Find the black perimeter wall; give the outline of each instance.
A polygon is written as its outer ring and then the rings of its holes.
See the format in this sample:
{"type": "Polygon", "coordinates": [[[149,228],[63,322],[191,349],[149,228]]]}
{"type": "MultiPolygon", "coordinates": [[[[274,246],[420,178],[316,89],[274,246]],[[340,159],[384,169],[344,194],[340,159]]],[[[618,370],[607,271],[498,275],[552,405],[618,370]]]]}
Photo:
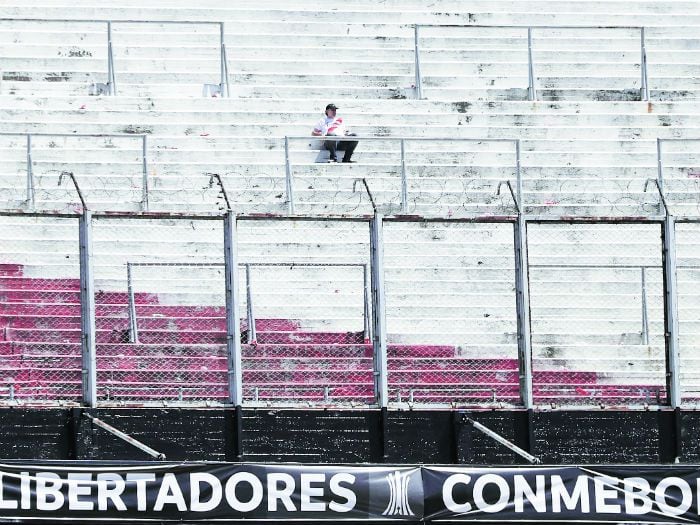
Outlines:
{"type": "Polygon", "coordinates": [[[234,409],[77,409],[1,408],[0,413],[0,459],[39,459],[152,460],[149,456],[95,425],[84,414],[89,413],[166,455],[168,460],[330,463],[414,463],[496,465],[527,464],[522,458],[473,427],[468,418],[477,421],[537,456],[546,464],[645,463],[672,463],[678,455],[681,462],[699,463],[700,457],[700,412],[598,410],[594,411],[390,411],[384,414],[375,410],[301,410],[247,409],[242,411],[240,441],[234,409]],[[237,446],[243,450],[240,458],[237,446]]]}

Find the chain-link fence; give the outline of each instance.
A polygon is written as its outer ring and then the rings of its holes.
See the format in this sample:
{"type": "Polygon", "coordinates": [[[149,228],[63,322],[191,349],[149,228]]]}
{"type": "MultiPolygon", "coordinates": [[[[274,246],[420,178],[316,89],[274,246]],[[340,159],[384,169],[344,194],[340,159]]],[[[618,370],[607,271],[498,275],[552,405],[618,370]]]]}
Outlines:
{"type": "MultiPolygon", "coordinates": [[[[241,333],[243,402],[249,406],[306,405],[313,406],[365,405],[375,403],[375,359],[373,307],[381,282],[372,282],[368,225],[366,221],[268,219],[248,217],[237,220],[238,303],[241,333]]],[[[227,345],[223,219],[219,217],[179,218],[93,215],[91,255],[94,278],[98,404],[227,403],[230,399],[229,354],[236,346],[227,345]]],[[[534,406],[635,406],[668,404],[664,295],[661,224],[535,222],[528,224],[528,241],[534,406]]],[[[394,406],[518,406],[523,394],[519,371],[513,222],[385,221],[383,233],[389,403],[394,406]]],[[[77,217],[14,215],[1,218],[0,303],[0,401],[10,403],[83,401],[81,370],[90,364],[83,363],[78,221],[77,217]]],[[[694,354],[696,343],[697,223],[678,223],[678,306],[680,330],[682,404],[695,406],[700,398],[694,354]]]]}
{"type": "Polygon", "coordinates": [[[49,402],[68,401],[81,402],[81,316],[78,220],[74,218],[10,216],[0,216],[0,243],[2,247],[0,258],[0,355],[0,402],[49,402]]]}
{"type": "Polygon", "coordinates": [[[517,352],[517,332],[515,302],[513,224],[425,223],[388,223],[384,226],[389,398],[392,403],[410,402],[425,404],[475,405],[511,405],[520,403],[517,352]]]}
{"type": "Polygon", "coordinates": [[[100,402],[126,401],[133,402],[228,401],[223,231],[222,220],[112,218],[100,217],[93,220],[93,253],[97,333],[97,397],[100,402]]]}
{"type": "Polygon", "coordinates": [[[372,347],[368,339],[369,310],[368,269],[369,260],[368,227],[366,222],[254,220],[243,221],[238,224],[239,245],[241,312],[247,319],[243,336],[243,396],[246,403],[265,403],[280,404],[306,402],[314,404],[365,404],[373,402],[372,347]]]}
{"type": "Polygon", "coordinates": [[[680,356],[680,376],[681,400],[684,405],[696,407],[700,406],[700,360],[698,359],[700,347],[700,326],[698,322],[700,310],[700,224],[694,223],[678,223],[676,234],[677,247],[676,252],[677,260],[678,312],[680,356]]]}
{"type": "Polygon", "coordinates": [[[659,225],[619,224],[574,225],[570,224],[528,224],[530,293],[533,359],[533,390],[535,403],[541,405],[657,405],[666,403],[663,285],[661,253],[661,229],[659,225]]]}

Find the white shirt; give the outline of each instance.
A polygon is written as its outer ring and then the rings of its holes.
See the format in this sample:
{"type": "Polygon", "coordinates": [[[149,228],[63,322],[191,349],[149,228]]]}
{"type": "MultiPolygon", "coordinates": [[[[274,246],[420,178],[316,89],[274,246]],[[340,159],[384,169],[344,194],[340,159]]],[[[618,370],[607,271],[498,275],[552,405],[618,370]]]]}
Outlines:
{"type": "Polygon", "coordinates": [[[322,134],[323,135],[331,135],[342,136],[346,134],[346,130],[343,121],[342,117],[332,117],[324,116],[319,121],[313,130],[322,134]]]}

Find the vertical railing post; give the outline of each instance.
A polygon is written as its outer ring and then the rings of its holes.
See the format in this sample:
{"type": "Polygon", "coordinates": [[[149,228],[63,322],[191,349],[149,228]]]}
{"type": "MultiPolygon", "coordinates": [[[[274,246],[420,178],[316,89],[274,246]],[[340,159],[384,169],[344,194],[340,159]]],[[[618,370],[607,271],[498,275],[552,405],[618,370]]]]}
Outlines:
{"type": "Polygon", "coordinates": [[[640,63],[641,77],[641,91],[640,96],[643,101],[649,101],[648,73],[646,48],[645,41],[645,28],[641,26],[640,31],[641,55],[640,63]]]}
{"type": "Polygon", "coordinates": [[[667,212],[663,225],[663,259],[665,326],[666,372],[666,387],[671,408],[676,409],[680,407],[681,403],[679,331],[677,297],[678,299],[676,252],[675,218],[667,212]]]}
{"type": "Polygon", "coordinates": [[[143,134],[142,137],[142,200],[141,207],[142,211],[149,211],[149,192],[148,169],[148,157],[147,153],[148,149],[147,140],[147,135],[143,134]]]}
{"type": "Polygon", "coordinates": [[[386,323],[383,256],[383,218],[380,213],[376,213],[370,223],[371,278],[372,292],[373,328],[373,339],[374,389],[376,404],[384,410],[388,405],[388,367],[387,354],[386,323]]]}
{"type": "Polygon", "coordinates": [[[246,305],[247,315],[248,333],[247,340],[248,344],[255,344],[257,339],[256,334],[256,322],[254,312],[252,284],[252,278],[250,270],[250,264],[245,264],[246,288],[246,305]]]}
{"type": "Polygon", "coordinates": [[[371,315],[372,310],[371,305],[370,266],[366,264],[363,267],[363,338],[365,343],[368,344],[371,339],[371,315]]]}
{"type": "Polygon", "coordinates": [[[663,191],[664,187],[663,169],[662,152],[662,138],[657,138],[656,142],[657,150],[657,180],[659,185],[660,191],[664,192],[663,191]]]}
{"type": "Polygon", "coordinates": [[[532,27],[528,27],[527,37],[528,41],[528,83],[529,81],[528,90],[528,100],[533,101],[537,100],[536,84],[535,79],[534,67],[532,39],[532,27]]]}
{"type": "Polygon", "coordinates": [[[220,84],[219,89],[222,97],[229,97],[230,95],[228,72],[227,57],[225,43],[225,24],[221,22],[219,23],[220,31],[220,84]]]}
{"type": "Polygon", "coordinates": [[[524,407],[529,410],[534,407],[533,392],[531,336],[528,268],[527,237],[527,223],[522,213],[519,213],[517,221],[514,225],[514,244],[516,299],[517,333],[520,393],[521,401],[524,407]]]}
{"type": "Polygon", "coordinates": [[[407,176],[405,162],[405,139],[401,138],[400,141],[401,163],[401,212],[405,215],[408,211],[408,189],[407,176]]]}
{"type": "Polygon", "coordinates": [[[228,211],[224,219],[224,235],[226,298],[226,313],[228,372],[229,402],[238,408],[242,405],[242,363],[239,312],[237,249],[237,221],[234,212],[228,211]]]}
{"type": "Polygon", "coordinates": [[[116,76],[114,66],[113,50],[112,39],[112,22],[108,20],[107,25],[107,41],[108,47],[107,51],[108,65],[108,79],[107,84],[109,89],[108,90],[110,95],[117,95],[116,82],[116,76]]]}
{"type": "Polygon", "coordinates": [[[133,283],[132,267],[132,263],[127,262],[127,280],[128,302],[129,328],[129,343],[139,344],[135,300],[135,295],[133,283]]]}
{"type": "Polygon", "coordinates": [[[520,139],[515,139],[516,172],[516,193],[518,208],[520,212],[524,213],[523,186],[522,182],[521,167],[521,143],[520,139]]]}
{"type": "Polygon", "coordinates": [[[646,267],[642,266],[641,269],[641,291],[642,325],[642,345],[649,345],[649,333],[648,310],[648,304],[646,280],[646,267]]]}
{"type": "Polygon", "coordinates": [[[414,41],[415,81],[416,99],[423,99],[422,82],[422,78],[420,64],[419,32],[419,26],[417,23],[414,27],[414,41]]]}
{"type": "Polygon", "coordinates": [[[95,407],[97,403],[96,386],[96,359],[94,279],[92,259],[92,213],[85,209],[79,220],[79,244],[80,278],[81,318],[82,392],[82,402],[89,407],[95,407]]]}
{"type": "Polygon", "coordinates": [[[35,186],[33,172],[32,143],[32,138],[31,134],[27,134],[26,139],[26,146],[27,152],[26,156],[27,172],[27,190],[26,199],[29,207],[33,208],[35,204],[35,186]]]}
{"type": "Polygon", "coordinates": [[[288,209],[288,213],[293,216],[294,212],[294,207],[293,186],[292,177],[289,154],[289,137],[285,136],[284,142],[285,162],[285,172],[286,194],[287,203],[288,209]]]}

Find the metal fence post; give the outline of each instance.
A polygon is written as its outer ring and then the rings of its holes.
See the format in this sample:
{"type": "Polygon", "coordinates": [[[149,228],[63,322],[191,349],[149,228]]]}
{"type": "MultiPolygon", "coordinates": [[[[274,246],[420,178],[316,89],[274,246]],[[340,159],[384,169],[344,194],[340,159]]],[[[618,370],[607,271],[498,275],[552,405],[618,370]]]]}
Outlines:
{"type": "Polygon", "coordinates": [[[129,342],[132,343],[138,344],[138,332],[135,302],[135,296],[133,284],[132,267],[132,263],[127,262],[127,282],[128,304],[129,328],[129,342]]]}
{"type": "Polygon", "coordinates": [[[384,410],[388,404],[388,373],[385,302],[383,257],[383,218],[380,213],[376,213],[370,223],[371,278],[372,290],[373,324],[373,353],[374,375],[374,385],[376,404],[384,410]]]}
{"type": "Polygon", "coordinates": [[[534,62],[533,58],[532,41],[532,28],[528,27],[527,37],[528,39],[528,77],[529,81],[528,92],[528,100],[533,101],[537,101],[537,96],[535,84],[534,62]]]}
{"type": "Polygon", "coordinates": [[[112,22],[108,20],[107,25],[107,33],[108,47],[107,51],[108,65],[108,78],[107,83],[109,87],[109,95],[117,95],[116,82],[116,77],[114,67],[113,49],[112,42],[112,22]]]}
{"type": "Polygon", "coordinates": [[[144,134],[142,137],[142,207],[141,205],[142,211],[149,211],[149,189],[148,172],[147,139],[147,135],[144,134]]]}
{"type": "Polygon", "coordinates": [[[32,145],[32,138],[31,134],[27,134],[26,141],[27,154],[26,158],[27,164],[27,203],[30,207],[34,207],[35,203],[35,188],[33,172],[32,145]]]}
{"type": "Polygon", "coordinates": [[[648,304],[646,280],[646,267],[642,266],[641,269],[641,297],[642,319],[642,345],[649,345],[649,332],[648,309],[648,304]]]}
{"type": "Polygon", "coordinates": [[[663,172],[662,149],[662,139],[657,137],[657,180],[659,185],[660,191],[663,191],[663,172]]]}
{"type": "Polygon", "coordinates": [[[675,221],[674,217],[667,213],[663,225],[663,270],[665,321],[665,335],[667,391],[670,404],[673,409],[679,408],[681,404],[679,338],[677,293],[676,254],[675,221]]]}
{"type": "Polygon", "coordinates": [[[366,263],[363,267],[363,302],[364,306],[363,311],[363,338],[365,343],[369,343],[371,339],[371,324],[370,320],[372,311],[371,302],[370,268],[366,263]]]}
{"type": "Polygon", "coordinates": [[[250,264],[245,264],[246,288],[246,306],[247,312],[248,334],[247,340],[248,344],[252,344],[256,342],[257,338],[256,333],[256,324],[254,312],[252,285],[252,278],[250,270],[250,264]]]}
{"type": "Polygon", "coordinates": [[[227,353],[228,367],[229,402],[239,408],[242,404],[242,368],[241,339],[239,317],[238,269],[237,260],[237,220],[234,212],[228,211],[224,219],[224,235],[226,298],[227,353]]]}
{"type": "Polygon", "coordinates": [[[520,139],[515,139],[516,163],[516,192],[518,209],[522,212],[524,212],[523,190],[521,170],[521,143],[520,139]]]}
{"type": "Polygon", "coordinates": [[[419,26],[417,23],[414,27],[414,50],[415,72],[415,83],[416,95],[417,99],[423,99],[422,84],[422,77],[420,68],[419,37],[419,26]]]}
{"type": "Polygon", "coordinates": [[[406,169],[405,162],[405,139],[402,138],[400,141],[401,163],[401,210],[405,215],[408,211],[408,189],[406,169]]]}
{"type": "Polygon", "coordinates": [[[533,408],[532,361],[530,317],[527,240],[527,223],[521,212],[514,226],[515,283],[516,287],[516,308],[520,395],[524,408],[529,410],[533,408]]]}
{"type": "Polygon", "coordinates": [[[649,101],[648,73],[647,62],[647,57],[645,41],[645,28],[641,26],[640,31],[641,55],[640,63],[641,75],[641,91],[640,95],[643,101],[649,101]]]}
{"type": "Polygon", "coordinates": [[[288,210],[289,214],[292,215],[294,214],[294,208],[293,187],[292,178],[289,155],[289,137],[285,136],[284,144],[285,160],[285,172],[286,194],[288,210]]]}
{"type": "Polygon", "coordinates": [[[227,59],[225,44],[225,33],[224,22],[219,23],[220,31],[220,84],[219,89],[222,96],[230,97],[228,74],[227,59]]]}
{"type": "Polygon", "coordinates": [[[82,364],[82,399],[84,404],[90,407],[95,407],[97,403],[96,388],[96,350],[95,327],[95,309],[94,278],[92,262],[92,213],[85,209],[79,220],[80,285],[81,311],[81,342],[82,364]]]}

